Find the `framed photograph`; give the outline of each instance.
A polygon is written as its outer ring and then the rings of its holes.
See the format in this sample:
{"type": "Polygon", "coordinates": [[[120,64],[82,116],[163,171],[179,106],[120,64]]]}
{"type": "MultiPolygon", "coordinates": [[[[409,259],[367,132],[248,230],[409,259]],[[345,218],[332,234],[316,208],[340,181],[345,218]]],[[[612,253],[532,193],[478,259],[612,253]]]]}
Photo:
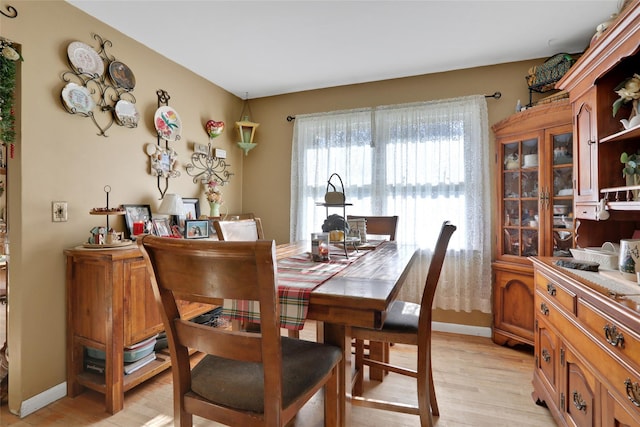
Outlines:
{"type": "MultiPolygon", "coordinates": [[[[151,232],[150,228],[152,218],[150,204],[122,204],[125,211],[126,234],[126,238],[129,238],[134,235],[134,223],[138,223],[135,228],[138,228],[140,223],[142,224],[142,233],[147,233],[151,232]]],[[[135,234],[142,234],[138,232],[135,234]]],[[[139,229],[135,230],[139,232],[139,229]]]]}
{"type": "Polygon", "coordinates": [[[168,237],[172,235],[172,232],[170,228],[169,220],[166,218],[159,219],[154,219],[152,220],[155,232],[156,235],[162,237],[168,237]]]}
{"type": "Polygon", "coordinates": [[[200,215],[199,198],[183,198],[184,213],[182,216],[178,216],[177,221],[179,227],[184,229],[186,220],[197,220],[200,215]]]}
{"type": "Polygon", "coordinates": [[[185,238],[190,239],[206,238],[209,237],[209,224],[208,220],[185,220],[185,238]]]}
{"type": "Polygon", "coordinates": [[[175,238],[183,238],[184,236],[184,230],[179,227],[179,225],[173,225],[171,228],[172,232],[172,236],[175,238]]]}

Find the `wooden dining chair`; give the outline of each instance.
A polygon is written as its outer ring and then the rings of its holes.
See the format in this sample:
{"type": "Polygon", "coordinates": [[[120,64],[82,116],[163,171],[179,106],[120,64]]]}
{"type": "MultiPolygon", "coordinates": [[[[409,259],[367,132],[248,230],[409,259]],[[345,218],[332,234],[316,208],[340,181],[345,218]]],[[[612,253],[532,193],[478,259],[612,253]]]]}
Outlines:
{"type": "Polygon", "coordinates": [[[362,218],[366,220],[366,229],[367,235],[387,236],[389,240],[393,241],[395,240],[398,221],[399,216],[377,216],[355,215],[347,215],[347,220],[360,219],[362,218]]]}
{"type": "Polygon", "coordinates": [[[450,239],[457,227],[446,221],[442,226],[429,267],[420,304],[398,301],[394,301],[388,311],[386,319],[381,329],[375,329],[356,327],[352,329],[352,336],[357,339],[355,362],[355,377],[352,393],[352,404],[367,407],[419,415],[422,427],[433,427],[433,416],[438,416],[439,412],[436,397],[431,364],[431,325],[433,300],[450,239]],[[416,378],[418,406],[403,403],[370,399],[363,396],[364,365],[416,378]],[[399,343],[417,346],[417,369],[409,369],[381,361],[373,360],[364,354],[363,340],[399,343]]]}
{"type": "Polygon", "coordinates": [[[147,266],[155,298],[161,313],[169,344],[174,394],[174,426],[179,427],[192,426],[193,415],[233,426],[283,426],[290,421],[314,394],[324,387],[325,425],[336,425],[338,417],[338,366],[342,356],[339,347],[304,340],[292,339],[280,335],[275,246],[274,241],[235,242],[175,239],[146,235],[137,240],[147,266]],[[215,304],[226,298],[259,301],[261,333],[252,333],[202,325],[181,318],[178,300],[215,304]],[[201,352],[206,355],[194,367],[190,367],[190,349],[201,352]]]}
{"type": "Polygon", "coordinates": [[[248,213],[229,213],[225,215],[225,220],[239,220],[252,219],[256,218],[255,214],[250,212],[248,213]]]}
{"type": "Polygon", "coordinates": [[[223,221],[214,221],[214,226],[219,240],[228,241],[253,241],[265,238],[260,218],[252,218],[254,219],[223,221]]]}

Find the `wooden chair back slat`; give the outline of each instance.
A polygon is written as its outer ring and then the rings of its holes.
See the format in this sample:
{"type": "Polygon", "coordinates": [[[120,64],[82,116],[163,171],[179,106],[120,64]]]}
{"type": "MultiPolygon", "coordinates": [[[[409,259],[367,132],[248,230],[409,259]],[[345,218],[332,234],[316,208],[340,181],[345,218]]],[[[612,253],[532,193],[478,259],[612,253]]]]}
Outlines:
{"type": "Polygon", "coordinates": [[[215,221],[214,226],[219,240],[228,241],[248,241],[264,239],[264,234],[260,218],[253,218],[253,219],[226,221],[215,221]]]}
{"type": "Polygon", "coordinates": [[[347,215],[347,220],[364,218],[366,221],[366,227],[367,235],[375,235],[388,236],[391,241],[395,241],[398,221],[399,216],[377,216],[355,215],[347,215]]]}

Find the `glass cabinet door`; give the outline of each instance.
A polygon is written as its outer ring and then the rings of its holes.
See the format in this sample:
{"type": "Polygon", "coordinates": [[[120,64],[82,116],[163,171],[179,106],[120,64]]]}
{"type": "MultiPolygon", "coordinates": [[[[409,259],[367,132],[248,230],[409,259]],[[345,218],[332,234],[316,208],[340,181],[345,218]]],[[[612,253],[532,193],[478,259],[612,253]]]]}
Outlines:
{"type": "Polygon", "coordinates": [[[573,247],[574,233],[573,194],[573,168],[572,135],[571,131],[557,134],[550,134],[553,148],[552,187],[550,194],[550,206],[553,216],[552,230],[553,238],[553,256],[571,256],[569,249],[573,247]]]}
{"type": "Polygon", "coordinates": [[[511,255],[524,257],[538,255],[539,251],[539,165],[539,141],[537,137],[520,141],[510,142],[502,145],[503,172],[502,183],[503,192],[502,196],[503,236],[502,255],[511,255]]]}

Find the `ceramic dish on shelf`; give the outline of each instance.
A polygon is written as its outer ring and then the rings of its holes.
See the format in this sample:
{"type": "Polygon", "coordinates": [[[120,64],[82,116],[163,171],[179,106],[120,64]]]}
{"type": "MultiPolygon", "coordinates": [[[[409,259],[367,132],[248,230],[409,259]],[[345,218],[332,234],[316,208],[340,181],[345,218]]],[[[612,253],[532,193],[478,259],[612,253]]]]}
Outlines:
{"type": "Polygon", "coordinates": [[[114,111],[116,119],[120,125],[133,128],[137,126],[139,119],[139,114],[134,104],[128,101],[124,100],[120,100],[116,103],[114,111]]]}
{"type": "Polygon", "coordinates": [[[154,116],[154,124],[159,137],[168,141],[175,141],[179,139],[182,128],[180,117],[174,109],[168,106],[162,106],[157,109],[154,116]]]}
{"type": "Polygon", "coordinates": [[[68,110],[73,113],[78,113],[89,114],[95,107],[95,102],[91,96],[91,94],[87,88],[71,82],[64,87],[62,91],[62,98],[68,110]]]}
{"type": "Polygon", "coordinates": [[[67,49],[67,54],[72,66],[82,73],[100,76],[104,74],[104,63],[102,59],[95,50],[83,42],[75,41],[70,43],[67,49]]]}
{"type": "Polygon", "coordinates": [[[573,189],[569,188],[565,188],[567,189],[563,189],[559,190],[558,195],[561,196],[569,196],[573,195],[573,189]]]}
{"type": "Polygon", "coordinates": [[[109,74],[112,80],[117,86],[127,90],[133,90],[135,86],[135,77],[133,73],[128,66],[123,63],[119,61],[114,61],[109,64],[109,74]]]}

